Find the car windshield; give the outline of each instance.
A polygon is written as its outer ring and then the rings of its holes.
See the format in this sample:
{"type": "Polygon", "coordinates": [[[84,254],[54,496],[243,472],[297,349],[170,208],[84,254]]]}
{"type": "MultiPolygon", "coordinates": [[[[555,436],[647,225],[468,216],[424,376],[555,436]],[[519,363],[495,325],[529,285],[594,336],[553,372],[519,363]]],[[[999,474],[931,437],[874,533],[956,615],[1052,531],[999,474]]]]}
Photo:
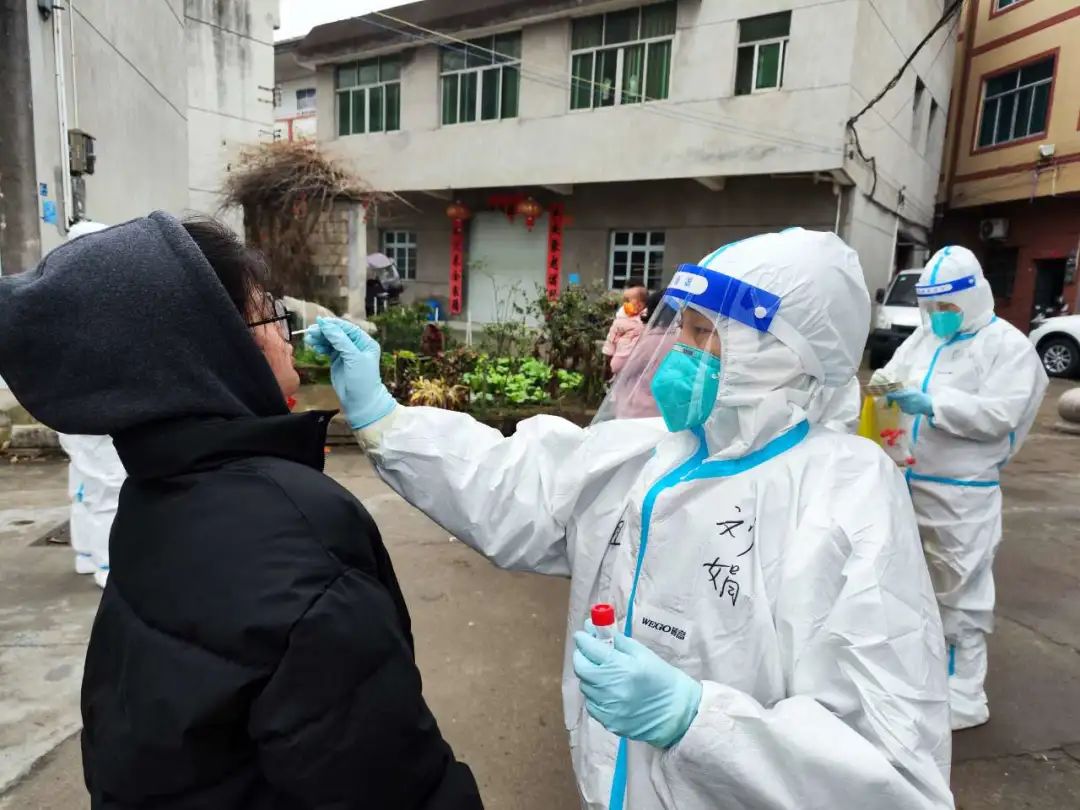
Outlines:
{"type": "Polygon", "coordinates": [[[903,306],[914,307],[918,305],[915,287],[919,277],[918,273],[900,274],[895,280],[889,292],[886,302],[887,306],[903,306]]]}

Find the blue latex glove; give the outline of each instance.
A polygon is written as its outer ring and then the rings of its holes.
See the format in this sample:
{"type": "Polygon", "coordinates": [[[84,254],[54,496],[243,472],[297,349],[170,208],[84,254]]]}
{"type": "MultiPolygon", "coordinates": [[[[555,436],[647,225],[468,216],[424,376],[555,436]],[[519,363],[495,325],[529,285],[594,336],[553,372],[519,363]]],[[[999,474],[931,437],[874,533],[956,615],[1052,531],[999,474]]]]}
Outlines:
{"type": "Polygon", "coordinates": [[[380,361],[381,349],[378,343],[358,326],[339,319],[319,318],[316,324],[309,328],[305,336],[306,345],[331,359],[331,381],[353,430],[366,428],[389,414],[397,405],[380,378],[380,361]]]}
{"type": "Polygon", "coordinates": [[[933,416],[933,404],[930,396],[916,389],[905,389],[900,391],[887,394],[887,402],[891,404],[896,403],[904,413],[911,415],[920,415],[933,416]]]}
{"type": "Polygon", "coordinates": [[[614,649],[587,632],[576,632],[574,638],[576,648],[573,661],[589,714],[612,733],[634,740],[646,742],[659,748],[667,748],[680,740],[696,717],[702,694],[702,685],[631,638],[616,632],[614,649]]]}

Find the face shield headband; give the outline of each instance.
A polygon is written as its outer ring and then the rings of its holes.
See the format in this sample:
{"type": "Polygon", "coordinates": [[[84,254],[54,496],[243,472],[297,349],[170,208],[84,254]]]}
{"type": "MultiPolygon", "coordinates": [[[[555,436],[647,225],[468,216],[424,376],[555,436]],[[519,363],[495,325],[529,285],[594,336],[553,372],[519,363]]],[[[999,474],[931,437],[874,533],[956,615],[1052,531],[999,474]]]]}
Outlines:
{"type": "Polygon", "coordinates": [[[977,280],[973,274],[947,282],[937,283],[932,277],[929,283],[915,286],[916,294],[919,299],[930,299],[961,292],[975,288],[977,280]]]}
{"type": "Polygon", "coordinates": [[[816,355],[808,342],[782,315],[782,298],[771,292],[725,274],[696,265],[684,264],[679,266],[665,294],[674,306],[693,306],[697,309],[713,312],[761,332],[772,334],[800,357],[805,372],[820,381],[824,381],[824,372],[816,355]]]}

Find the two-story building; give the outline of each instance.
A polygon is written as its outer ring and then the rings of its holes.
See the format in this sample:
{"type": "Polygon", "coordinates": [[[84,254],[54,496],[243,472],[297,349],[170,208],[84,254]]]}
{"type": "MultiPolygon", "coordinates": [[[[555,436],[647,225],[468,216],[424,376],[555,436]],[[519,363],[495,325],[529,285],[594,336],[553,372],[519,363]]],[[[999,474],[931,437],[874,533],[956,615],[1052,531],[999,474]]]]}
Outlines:
{"type": "Polygon", "coordinates": [[[837,231],[859,251],[871,288],[884,285],[898,260],[907,265],[924,251],[932,224],[954,51],[950,25],[941,25],[891,91],[857,119],[859,154],[848,122],[881,92],[924,37],[943,20],[942,0],[911,0],[901,3],[860,0],[430,0],[314,28],[294,49],[299,62],[315,69],[319,142],[378,189],[397,193],[403,202],[369,213],[368,245],[393,257],[416,298],[440,297],[454,314],[484,323],[505,318],[515,297],[574,282],[660,287],[680,262],[696,262],[716,246],[754,234],[795,225],[837,231]]]}
{"type": "Polygon", "coordinates": [[[274,75],[274,140],[315,140],[317,128],[316,90],[313,70],[296,63],[296,49],[302,37],[275,42],[274,75]]]}
{"type": "Polygon", "coordinates": [[[1080,245],[1080,6],[1073,0],[965,0],[942,191],[944,215],[936,240],[965,244],[979,255],[995,294],[998,313],[1026,332],[1037,308],[1059,311],[1061,298],[1073,313],[1078,307],[1077,250],[1080,245]]]}

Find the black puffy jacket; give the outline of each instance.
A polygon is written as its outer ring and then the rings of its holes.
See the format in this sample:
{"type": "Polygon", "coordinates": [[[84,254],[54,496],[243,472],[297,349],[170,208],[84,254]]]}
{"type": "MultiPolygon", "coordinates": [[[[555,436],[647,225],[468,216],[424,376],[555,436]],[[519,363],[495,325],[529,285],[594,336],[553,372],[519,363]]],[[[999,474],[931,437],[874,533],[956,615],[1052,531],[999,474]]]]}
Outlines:
{"type": "Polygon", "coordinates": [[[328,413],[261,418],[187,421],[128,432],[115,440],[128,474],[110,542],[112,572],[92,632],[83,685],[84,768],[93,808],[260,808],[384,808],[394,810],[482,807],[469,768],[455,761],[421,695],[421,679],[414,662],[409,615],[376,525],[359,502],[321,471],[328,413]]]}
{"type": "Polygon", "coordinates": [[[65,433],[112,435],[130,477],[124,485],[110,543],[111,573],[92,632],[82,689],[84,770],[94,810],[304,810],[469,810],[482,807],[472,774],[454,759],[422,697],[405,604],[375,524],[357,500],[321,472],[328,414],[291,415],[270,367],[203,253],[176,218],[159,212],[72,241],[50,252],[33,271],[0,279],[0,372],[22,404],[42,422],[65,433]]]}

